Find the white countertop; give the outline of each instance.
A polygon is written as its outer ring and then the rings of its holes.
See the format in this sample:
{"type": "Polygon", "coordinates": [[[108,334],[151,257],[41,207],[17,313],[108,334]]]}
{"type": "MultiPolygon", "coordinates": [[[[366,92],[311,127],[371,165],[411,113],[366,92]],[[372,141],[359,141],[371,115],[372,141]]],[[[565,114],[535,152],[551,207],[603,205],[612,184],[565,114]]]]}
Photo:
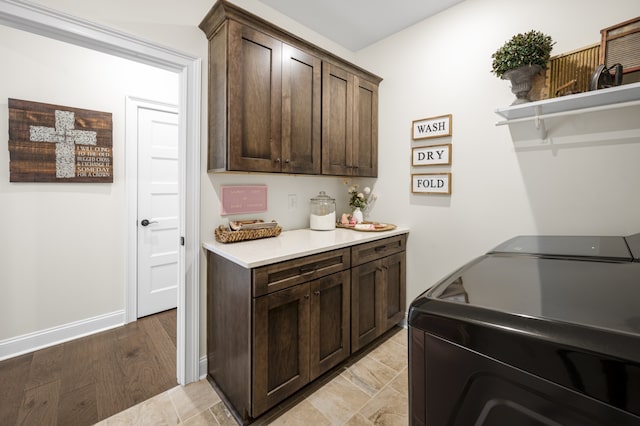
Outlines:
{"type": "Polygon", "coordinates": [[[253,268],[322,252],[377,240],[388,237],[408,233],[410,228],[399,226],[393,230],[378,232],[363,232],[340,228],[329,231],[317,231],[306,229],[283,231],[279,236],[247,241],[223,244],[213,240],[203,242],[204,248],[246,268],[253,268]]]}

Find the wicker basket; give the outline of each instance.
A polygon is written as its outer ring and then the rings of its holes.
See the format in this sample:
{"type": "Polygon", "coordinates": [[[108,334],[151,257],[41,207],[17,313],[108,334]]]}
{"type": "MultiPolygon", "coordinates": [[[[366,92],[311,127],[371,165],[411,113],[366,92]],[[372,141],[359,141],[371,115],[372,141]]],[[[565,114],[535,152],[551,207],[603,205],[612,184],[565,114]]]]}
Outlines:
{"type": "Polygon", "coordinates": [[[222,225],[220,225],[214,232],[216,241],[223,243],[231,243],[236,242],[277,236],[281,233],[282,229],[280,226],[269,228],[233,231],[222,225]]]}

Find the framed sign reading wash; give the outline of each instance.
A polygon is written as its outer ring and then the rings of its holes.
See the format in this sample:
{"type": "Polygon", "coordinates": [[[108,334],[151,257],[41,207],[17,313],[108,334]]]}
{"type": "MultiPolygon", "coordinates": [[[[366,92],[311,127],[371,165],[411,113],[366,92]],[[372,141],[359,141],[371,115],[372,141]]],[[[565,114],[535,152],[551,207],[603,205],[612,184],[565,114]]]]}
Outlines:
{"type": "Polygon", "coordinates": [[[9,99],[9,140],[10,162],[10,182],[113,182],[112,119],[112,113],[101,112],[14,99],[9,99]]]}
{"type": "Polygon", "coordinates": [[[414,120],[412,123],[412,139],[417,140],[431,138],[443,137],[452,135],[452,114],[428,118],[418,120],[414,120]]]}

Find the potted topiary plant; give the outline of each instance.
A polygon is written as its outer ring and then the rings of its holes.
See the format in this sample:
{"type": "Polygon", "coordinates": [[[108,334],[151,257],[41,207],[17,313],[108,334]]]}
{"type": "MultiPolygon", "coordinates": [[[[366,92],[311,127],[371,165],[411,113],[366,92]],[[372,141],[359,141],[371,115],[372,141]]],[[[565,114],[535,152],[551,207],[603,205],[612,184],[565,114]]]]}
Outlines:
{"type": "Polygon", "coordinates": [[[492,70],[499,78],[511,80],[512,92],[517,96],[512,105],[529,102],[528,94],[532,86],[531,81],[533,77],[547,67],[552,47],[555,43],[550,36],[546,35],[539,31],[532,30],[523,34],[516,34],[493,54],[492,70]]]}

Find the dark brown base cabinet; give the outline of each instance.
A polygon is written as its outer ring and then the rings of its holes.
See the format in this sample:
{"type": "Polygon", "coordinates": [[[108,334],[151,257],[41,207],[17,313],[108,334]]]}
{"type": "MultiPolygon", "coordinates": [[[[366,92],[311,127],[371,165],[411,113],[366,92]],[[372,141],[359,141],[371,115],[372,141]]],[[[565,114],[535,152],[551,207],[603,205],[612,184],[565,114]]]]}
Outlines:
{"type": "Polygon", "coordinates": [[[345,359],[350,355],[349,340],[349,303],[350,289],[349,271],[342,271],[325,277],[262,297],[254,300],[254,405],[254,414],[258,415],[264,412],[345,359]]]}
{"type": "Polygon", "coordinates": [[[371,242],[251,269],[245,268],[212,252],[208,252],[207,335],[208,374],[210,382],[222,393],[224,401],[239,421],[246,424],[347,359],[352,354],[401,321],[405,314],[405,253],[406,235],[399,235],[371,242]]]}
{"type": "Polygon", "coordinates": [[[352,269],[352,313],[351,340],[352,350],[355,352],[404,319],[406,305],[405,296],[406,292],[405,285],[405,251],[384,258],[357,266],[352,269]]]}

